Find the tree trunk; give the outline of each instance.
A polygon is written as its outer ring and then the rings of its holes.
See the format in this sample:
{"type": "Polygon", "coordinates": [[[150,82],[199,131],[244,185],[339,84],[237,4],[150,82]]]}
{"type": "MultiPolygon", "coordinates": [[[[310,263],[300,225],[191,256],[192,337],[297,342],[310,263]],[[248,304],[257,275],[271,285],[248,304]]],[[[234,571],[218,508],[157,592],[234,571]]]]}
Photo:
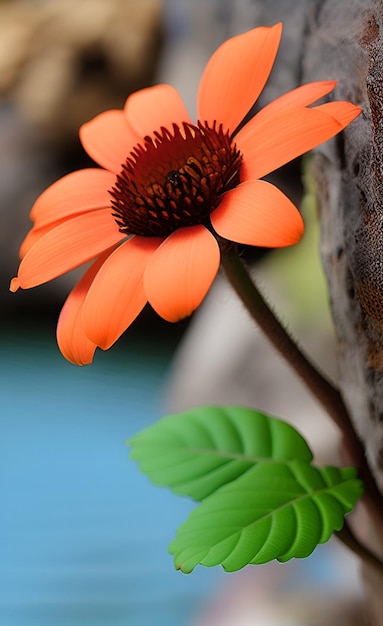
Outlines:
{"type": "MultiPolygon", "coordinates": [[[[379,0],[329,0],[313,3],[303,57],[303,81],[337,78],[339,82],[334,93],[334,99],[345,99],[361,106],[364,111],[357,120],[338,137],[317,150],[314,166],[319,198],[321,230],[321,251],[329,288],[332,313],[335,327],[340,389],[356,429],[364,444],[367,458],[381,491],[383,491],[383,116],[383,2],[379,0]]],[[[383,625],[383,579],[372,570],[364,567],[364,575],[374,626],[383,625]]],[[[374,529],[367,523],[365,538],[373,550],[383,554],[382,529],[374,529]]]]}

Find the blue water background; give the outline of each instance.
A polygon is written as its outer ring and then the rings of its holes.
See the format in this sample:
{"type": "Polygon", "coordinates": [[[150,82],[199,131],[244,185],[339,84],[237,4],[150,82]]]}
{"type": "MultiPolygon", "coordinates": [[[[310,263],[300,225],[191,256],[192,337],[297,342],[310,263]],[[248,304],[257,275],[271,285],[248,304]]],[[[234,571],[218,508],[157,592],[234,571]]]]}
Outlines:
{"type": "Polygon", "coordinates": [[[200,606],[222,574],[219,570],[201,569],[189,576],[176,572],[166,549],[177,527],[186,517],[193,505],[188,501],[151,485],[129,458],[125,440],[161,416],[162,396],[172,350],[163,343],[135,341],[106,353],[100,352],[91,366],[80,368],[67,363],[58,351],[52,330],[32,329],[26,333],[18,329],[2,328],[0,357],[1,425],[0,456],[0,534],[1,542],[0,575],[0,625],[5,626],[182,626],[192,624],[200,606]]]}
{"type": "MultiPolygon", "coordinates": [[[[93,365],[81,368],[68,364],[59,352],[54,339],[54,324],[50,321],[46,328],[2,325],[0,333],[0,503],[0,626],[196,626],[206,607],[221,596],[224,604],[229,582],[248,585],[272,606],[281,593],[323,591],[330,596],[355,586],[354,562],[335,545],[320,546],[309,559],[248,569],[230,577],[219,568],[197,568],[189,577],[175,571],[167,547],[179,525],[193,508],[193,503],[152,485],[128,457],[127,439],[163,415],[164,392],[175,342],[167,337],[131,336],[106,353],[98,351],[93,365]],[[274,589],[261,591],[270,571],[276,576],[274,589]]],[[[219,626],[221,619],[218,605],[217,616],[208,622],[210,626],[219,626]]]]}

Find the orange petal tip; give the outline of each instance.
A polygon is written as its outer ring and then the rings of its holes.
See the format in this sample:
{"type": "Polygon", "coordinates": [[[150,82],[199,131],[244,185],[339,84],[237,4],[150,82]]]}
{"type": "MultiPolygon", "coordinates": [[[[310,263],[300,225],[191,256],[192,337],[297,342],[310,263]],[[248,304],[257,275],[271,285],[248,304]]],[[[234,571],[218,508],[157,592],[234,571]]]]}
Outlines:
{"type": "Polygon", "coordinates": [[[20,287],[20,281],[18,277],[16,277],[11,280],[10,286],[9,288],[11,292],[15,293],[20,287]]]}

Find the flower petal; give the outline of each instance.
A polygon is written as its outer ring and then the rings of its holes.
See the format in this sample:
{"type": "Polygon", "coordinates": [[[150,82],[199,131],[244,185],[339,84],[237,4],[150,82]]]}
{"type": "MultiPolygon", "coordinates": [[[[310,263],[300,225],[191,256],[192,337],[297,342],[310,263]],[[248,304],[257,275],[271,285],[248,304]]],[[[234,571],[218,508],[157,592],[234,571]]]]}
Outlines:
{"type": "Polygon", "coordinates": [[[23,259],[27,253],[35,244],[38,240],[52,229],[52,227],[49,223],[47,226],[40,228],[32,228],[27,234],[22,243],[20,247],[19,254],[20,259],[23,259]]]}
{"type": "Polygon", "coordinates": [[[215,120],[223,125],[225,130],[233,132],[248,112],[259,96],[270,74],[278,49],[282,32],[282,24],[277,24],[272,27],[260,27],[232,38],[223,43],[211,57],[205,69],[200,82],[198,97],[198,116],[202,122],[206,121],[211,125],[215,120]]]}
{"type": "Polygon", "coordinates": [[[66,221],[52,229],[38,240],[29,250],[21,262],[19,268],[18,276],[19,286],[25,289],[41,284],[59,276],[75,268],[97,256],[105,250],[118,243],[124,237],[119,231],[109,209],[102,209],[90,213],[86,213],[66,221]]]}
{"type": "Polygon", "coordinates": [[[317,110],[327,114],[333,117],[336,121],[342,125],[342,129],[352,122],[360,113],[362,109],[348,102],[338,101],[334,101],[336,102],[326,103],[315,107],[317,110]]]}
{"type": "Polygon", "coordinates": [[[281,114],[296,108],[306,107],[311,105],[331,92],[335,87],[338,81],[316,81],[298,87],[277,98],[268,104],[257,113],[258,122],[262,121],[262,118],[267,116],[269,121],[273,115],[281,114]]]}
{"type": "Polygon", "coordinates": [[[143,275],[149,258],[162,242],[161,238],[152,238],[134,237],[125,242],[112,253],[101,267],[88,291],[84,304],[82,314],[82,323],[87,336],[103,349],[108,349],[130,325],[141,311],[147,301],[143,284],[143,275]]]}
{"type": "Polygon", "coordinates": [[[329,105],[323,105],[313,108],[306,108],[289,110],[278,115],[264,116],[258,119],[258,115],[248,122],[244,128],[239,131],[235,138],[237,146],[243,154],[243,161],[240,174],[242,180],[250,180],[262,177],[331,138],[345,128],[360,112],[360,108],[346,102],[339,102],[335,108],[328,109],[329,105]],[[335,115],[329,114],[331,110],[335,115]]]}
{"type": "Polygon", "coordinates": [[[226,239],[251,246],[272,247],[283,247],[297,243],[303,235],[304,227],[302,217],[293,203],[275,186],[265,181],[255,180],[245,182],[225,194],[219,206],[210,216],[212,224],[217,233],[226,239]]]}
{"type": "Polygon", "coordinates": [[[218,245],[212,234],[202,226],[195,226],[179,229],[171,234],[151,257],[145,272],[144,283],[148,301],[160,316],[172,323],[190,315],[200,304],[208,291],[217,273],[220,262],[220,254],[218,245]]]}
{"type": "Polygon", "coordinates": [[[166,84],[162,84],[140,90],[130,95],[127,100],[125,106],[125,114],[129,124],[139,136],[144,137],[148,135],[153,135],[153,131],[160,130],[161,127],[165,127],[171,131],[173,123],[181,126],[183,122],[190,122],[190,116],[180,95],[174,87],[166,84]]]}
{"type": "Polygon", "coordinates": [[[111,206],[111,199],[108,191],[114,185],[116,177],[113,173],[100,169],[91,168],[75,171],[63,177],[50,186],[38,197],[31,210],[30,217],[38,228],[72,217],[78,214],[100,208],[106,208],[111,206]]]}
{"type": "Polygon", "coordinates": [[[120,172],[124,163],[132,150],[137,143],[139,138],[136,134],[129,126],[123,111],[117,110],[109,110],[100,114],[88,122],[81,126],[79,133],[82,144],[87,153],[93,160],[104,168],[116,174],[120,172]]]}
{"type": "Polygon", "coordinates": [[[91,364],[97,344],[93,342],[85,335],[81,319],[81,314],[84,301],[90,286],[100,268],[110,253],[110,249],[95,261],[69,295],[61,311],[58,321],[56,335],[59,348],[65,358],[69,361],[77,365],[91,364]]]}

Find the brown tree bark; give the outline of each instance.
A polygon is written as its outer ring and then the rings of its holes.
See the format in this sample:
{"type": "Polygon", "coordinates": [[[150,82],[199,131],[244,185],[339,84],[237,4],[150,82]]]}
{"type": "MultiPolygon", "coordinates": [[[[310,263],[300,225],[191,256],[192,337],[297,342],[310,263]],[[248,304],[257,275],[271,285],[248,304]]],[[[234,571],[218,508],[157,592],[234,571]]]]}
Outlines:
{"type": "MultiPolygon", "coordinates": [[[[363,442],[367,458],[381,491],[383,491],[383,2],[379,0],[328,0],[313,3],[305,41],[303,56],[303,80],[330,79],[335,77],[339,80],[333,98],[349,100],[361,106],[363,111],[357,120],[338,137],[316,151],[315,168],[320,209],[322,258],[328,282],[332,313],[336,335],[336,344],[340,389],[354,425],[363,442]]],[[[370,568],[363,566],[363,574],[368,597],[371,623],[377,626],[383,625],[383,578],[370,568]]],[[[375,553],[383,554],[382,528],[374,527],[371,520],[364,518],[364,523],[357,520],[357,530],[375,553]]]]}

